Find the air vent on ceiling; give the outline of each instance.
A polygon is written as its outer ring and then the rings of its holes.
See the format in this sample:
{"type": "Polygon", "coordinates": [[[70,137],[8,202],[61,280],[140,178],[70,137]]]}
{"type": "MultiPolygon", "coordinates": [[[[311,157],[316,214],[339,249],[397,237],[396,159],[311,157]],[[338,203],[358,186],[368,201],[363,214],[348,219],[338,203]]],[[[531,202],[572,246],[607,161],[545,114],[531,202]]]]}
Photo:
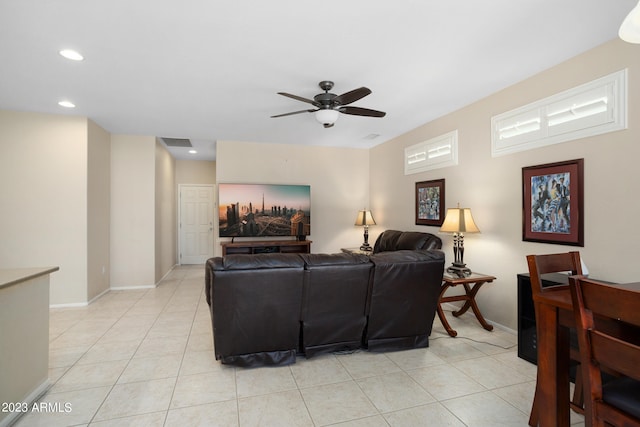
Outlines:
{"type": "Polygon", "coordinates": [[[163,137],[162,139],[167,146],[170,147],[192,147],[192,145],[189,139],[171,138],[167,138],[163,137]]]}

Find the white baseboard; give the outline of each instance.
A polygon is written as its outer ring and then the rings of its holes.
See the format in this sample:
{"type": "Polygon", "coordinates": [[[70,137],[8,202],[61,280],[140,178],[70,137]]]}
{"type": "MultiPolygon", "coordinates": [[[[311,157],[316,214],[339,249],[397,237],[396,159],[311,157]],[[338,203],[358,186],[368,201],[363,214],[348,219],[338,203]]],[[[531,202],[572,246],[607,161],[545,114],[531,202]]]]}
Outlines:
{"type": "Polygon", "coordinates": [[[110,291],[110,289],[105,289],[105,290],[90,300],[88,301],[87,305],[88,305],[92,303],[98,299],[102,296],[110,291]]]}
{"type": "Polygon", "coordinates": [[[161,282],[174,270],[177,265],[178,264],[174,264],[163,276],[157,283],[149,285],[124,286],[111,286],[111,290],[117,291],[126,290],[152,289],[157,288],[160,283],[161,282]]]}
{"type": "Polygon", "coordinates": [[[160,283],[161,282],[177,267],[178,267],[178,264],[174,264],[163,276],[156,284],[155,286],[157,287],[160,283]]]}
{"type": "Polygon", "coordinates": [[[89,305],[98,299],[102,296],[110,291],[110,289],[105,289],[105,290],[90,300],[86,302],[74,303],[52,304],[49,305],[50,309],[53,308],[70,308],[85,307],[89,305]]]}
{"type": "MultiPolygon", "coordinates": [[[[514,335],[517,335],[517,330],[512,329],[486,318],[484,319],[490,324],[497,328],[514,335]]],[[[461,308],[451,303],[445,303],[441,305],[453,311],[457,311],[461,308]]],[[[475,316],[472,311],[469,311],[470,315],[475,316]]]]}
{"type": "Polygon", "coordinates": [[[157,285],[141,285],[139,286],[113,286],[105,290],[88,301],[87,302],[73,303],[54,304],[50,304],[49,308],[72,308],[85,307],[91,304],[106,294],[111,291],[133,290],[142,289],[153,289],[157,287],[157,285]]]}
{"type": "Polygon", "coordinates": [[[85,307],[92,303],[98,299],[102,296],[110,291],[136,290],[145,289],[153,289],[157,288],[160,283],[167,278],[167,277],[179,264],[174,264],[163,276],[157,283],[149,285],[123,286],[112,286],[90,300],[91,301],[76,303],[50,304],[49,308],[68,308],[85,307]]]}
{"type": "Polygon", "coordinates": [[[149,289],[153,289],[157,287],[156,285],[140,285],[138,286],[120,286],[114,287],[113,285],[110,289],[110,290],[115,291],[130,290],[149,289]]]}
{"type": "Polygon", "coordinates": [[[496,322],[495,322],[488,320],[487,321],[491,324],[495,326],[495,327],[513,335],[517,335],[517,330],[512,329],[505,326],[496,322]]]}
{"type": "Polygon", "coordinates": [[[70,308],[85,307],[90,303],[86,302],[81,302],[79,303],[70,303],[54,304],[50,304],[49,308],[70,308]]]}
{"type": "MultiPolygon", "coordinates": [[[[45,393],[51,387],[51,383],[48,378],[44,382],[37,387],[27,396],[19,402],[24,402],[28,404],[28,408],[30,409],[35,401],[45,393]]],[[[9,412],[7,417],[1,420],[0,421],[0,427],[7,427],[13,424],[20,417],[26,413],[20,412],[9,412]]],[[[25,412],[28,413],[29,411],[25,412]]]]}

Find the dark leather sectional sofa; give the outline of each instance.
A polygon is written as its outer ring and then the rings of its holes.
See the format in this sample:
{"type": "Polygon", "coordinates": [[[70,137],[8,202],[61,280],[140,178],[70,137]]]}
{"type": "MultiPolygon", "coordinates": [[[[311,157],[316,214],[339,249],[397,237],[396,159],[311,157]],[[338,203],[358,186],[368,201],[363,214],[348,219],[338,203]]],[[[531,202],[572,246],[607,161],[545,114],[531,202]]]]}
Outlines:
{"type": "Polygon", "coordinates": [[[444,254],[440,251],[441,241],[437,236],[426,233],[387,230],[378,237],[371,256],[347,253],[331,254],[285,254],[231,255],[209,259],[206,264],[205,291],[211,310],[216,358],[226,364],[242,366],[281,365],[295,363],[297,355],[303,354],[307,357],[327,352],[348,351],[364,348],[370,351],[391,351],[428,346],[444,269],[444,254]]]}

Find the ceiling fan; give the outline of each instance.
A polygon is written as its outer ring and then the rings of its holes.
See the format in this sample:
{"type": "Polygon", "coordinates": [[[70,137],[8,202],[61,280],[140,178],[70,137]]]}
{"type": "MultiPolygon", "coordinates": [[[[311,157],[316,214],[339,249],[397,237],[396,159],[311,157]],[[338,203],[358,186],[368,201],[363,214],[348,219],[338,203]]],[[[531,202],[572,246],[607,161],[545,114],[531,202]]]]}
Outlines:
{"type": "Polygon", "coordinates": [[[358,107],[346,106],[372,93],[370,89],[363,87],[358,88],[340,95],[336,95],[328,92],[333,88],[334,83],[330,81],[320,81],[319,86],[324,92],[314,96],[313,100],[283,92],[278,92],[278,94],[300,101],[311,104],[317,109],[308,109],[271,116],[273,118],[286,116],[309,112],[310,113],[315,113],[316,120],[328,128],[333,126],[338,118],[339,113],[362,116],[375,117],[383,117],[387,114],[385,112],[358,107]]]}

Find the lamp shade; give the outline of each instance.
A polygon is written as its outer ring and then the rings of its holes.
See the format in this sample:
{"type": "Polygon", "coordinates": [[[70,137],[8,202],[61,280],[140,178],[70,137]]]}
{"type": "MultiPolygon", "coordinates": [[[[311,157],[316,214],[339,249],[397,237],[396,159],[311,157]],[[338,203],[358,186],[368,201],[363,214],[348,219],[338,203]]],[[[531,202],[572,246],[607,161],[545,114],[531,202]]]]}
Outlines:
{"type": "Polygon", "coordinates": [[[338,110],[328,109],[320,109],[315,112],[315,117],[318,122],[324,125],[332,125],[337,121],[339,114],[338,110]]]}
{"type": "Polygon", "coordinates": [[[620,27],[619,32],[619,37],[623,40],[630,43],[640,43],[640,1],[631,11],[624,20],[620,27]]]}
{"type": "Polygon", "coordinates": [[[462,233],[479,233],[480,231],[474,222],[470,208],[461,208],[452,208],[448,209],[443,223],[440,229],[441,232],[462,233]]]}
{"type": "Polygon", "coordinates": [[[371,225],[376,225],[376,223],[370,211],[368,210],[363,210],[358,212],[358,215],[356,221],[354,225],[358,226],[371,225]]]}

